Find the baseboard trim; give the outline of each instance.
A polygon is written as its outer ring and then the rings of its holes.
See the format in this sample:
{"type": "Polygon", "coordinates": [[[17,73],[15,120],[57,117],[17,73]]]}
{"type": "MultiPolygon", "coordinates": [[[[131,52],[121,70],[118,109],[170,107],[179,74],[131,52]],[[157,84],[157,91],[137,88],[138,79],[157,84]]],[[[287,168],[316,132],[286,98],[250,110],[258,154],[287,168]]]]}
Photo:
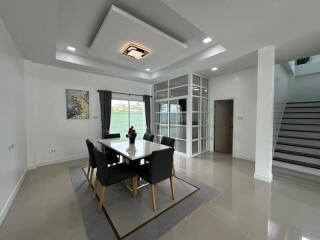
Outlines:
{"type": "Polygon", "coordinates": [[[273,182],[272,181],[272,177],[273,178],[272,174],[269,176],[263,176],[255,173],[254,176],[255,179],[269,183],[273,182]]]}
{"type": "Polygon", "coordinates": [[[3,207],[0,212],[0,226],[1,226],[12,204],[18,192],[19,191],[24,180],[27,172],[27,169],[25,169],[21,175],[18,181],[14,187],[3,207]]]}
{"type": "Polygon", "coordinates": [[[52,165],[65,162],[71,161],[78,160],[86,158],[88,158],[88,155],[77,155],[75,156],[74,156],[62,158],[52,160],[39,163],[37,163],[35,168],[49,165],[52,165]]]}
{"type": "Polygon", "coordinates": [[[249,158],[246,156],[237,155],[233,154],[232,156],[233,158],[237,158],[243,160],[254,162],[256,161],[252,158],[249,158]]]}

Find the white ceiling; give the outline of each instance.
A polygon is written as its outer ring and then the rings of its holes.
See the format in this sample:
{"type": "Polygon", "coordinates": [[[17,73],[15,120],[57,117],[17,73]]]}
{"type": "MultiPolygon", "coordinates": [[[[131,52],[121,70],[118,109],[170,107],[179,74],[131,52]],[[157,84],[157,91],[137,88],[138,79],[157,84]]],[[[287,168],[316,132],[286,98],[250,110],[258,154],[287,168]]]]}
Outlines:
{"type": "MultiPolygon", "coordinates": [[[[276,57],[278,62],[286,61],[300,57],[314,55],[320,52],[320,30],[317,24],[320,19],[320,1],[316,0],[302,1],[298,0],[180,0],[55,0],[0,0],[0,15],[25,58],[41,63],[65,67],[146,82],[154,82],[191,71],[199,72],[209,76],[213,76],[253,67],[256,63],[254,55],[257,49],[266,45],[272,44],[276,45],[276,57]],[[185,44],[189,47],[172,57],[167,57],[165,52],[159,53],[159,59],[153,63],[154,71],[150,74],[143,71],[146,65],[141,67],[129,62],[120,62],[115,59],[89,55],[88,50],[107,14],[113,4],[128,13],[175,39],[185,44]],[[208,35],[215,39],[212,44],[206,45],[202,44],[202,39],[208,35]],[[65,51],[68,45],[76,46],[77,50],[76,55],[65,51]],[[214,72],[208,71],[213,66],[218,66],[220,71],[214,72]],[[228,50],[224,53],[220,44],[228,50]],[[221,53],[217,55],[212,53],[221,53]]],[[[109,45],[114,45],[115,50],[119,44],[119,39],[111,39],[109,45]]]]}

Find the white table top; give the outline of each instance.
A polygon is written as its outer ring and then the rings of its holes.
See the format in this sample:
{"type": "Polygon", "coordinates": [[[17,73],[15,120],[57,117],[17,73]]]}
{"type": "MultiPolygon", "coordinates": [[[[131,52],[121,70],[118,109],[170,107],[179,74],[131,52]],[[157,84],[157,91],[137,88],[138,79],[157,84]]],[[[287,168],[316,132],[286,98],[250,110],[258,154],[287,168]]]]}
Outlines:
{"type": "Polygon", "coordinates": [[[103,139],[98,141],[99,143],[108,147],[119,153],[121,155],[131,160],[136,160],[141,159],[147,157],[151,155],[153,151],[165,149],[169,148],[168,146],[162,145],[161,144],[143,140],[136,140],[134,144],[129,144],[129,140],[125,140],[117,138],[112,138],[114,139],[103,139]]]}

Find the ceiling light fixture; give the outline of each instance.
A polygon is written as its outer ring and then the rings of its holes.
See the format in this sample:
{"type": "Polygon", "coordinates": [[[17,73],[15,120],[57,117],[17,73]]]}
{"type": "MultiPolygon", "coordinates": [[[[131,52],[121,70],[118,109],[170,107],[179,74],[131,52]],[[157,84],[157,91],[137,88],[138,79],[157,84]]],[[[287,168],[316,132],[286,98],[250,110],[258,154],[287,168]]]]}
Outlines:
{"type": "Polygon", "coordinates": [[[144,69],[148,72],[152,70],[149,68],[144,69]]]}
{"type": "Polygon", "coordinates": [[[217,71],[218,69],[218,67],[215,67],[211,68],[211,71],[217,71]]]}
{"type": "Polygon", "coordinates": [[[75,52],[76,50],[76,48],[72,46],[68,46],[67,49],[70,51],[75,52]]]}
{"type": "Polygon", "coordinates": [[[206,44],[210,43],[212,40],[210,37],[207,37],[203,39],[203,43],[206,44]]]}
{"type": "Polygon", "coordinates": [[[150,50],[148,50],[145,48],[137,45],[137,44],[130,43],[125,45],[122,51],[122,55],[123,54],[130,57],[138,60],[144,57],[149,54],[150,50]]]}

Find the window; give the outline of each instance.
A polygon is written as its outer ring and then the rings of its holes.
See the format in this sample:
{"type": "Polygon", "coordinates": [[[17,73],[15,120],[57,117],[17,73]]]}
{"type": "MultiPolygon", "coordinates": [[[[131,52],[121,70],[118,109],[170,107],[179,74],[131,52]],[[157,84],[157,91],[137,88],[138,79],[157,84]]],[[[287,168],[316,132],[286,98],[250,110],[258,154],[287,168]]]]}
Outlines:
{"type": "Polygon", "coordinates": [[[142,139],[144,132],[145,134],[146,126],[145,121],[144,102],[140,101],[118,100],[112,100],[112,107],[111,120],[110,133],[121,133],[121,138],[125,138],[125,137],[130,126],[134,126],[137,133],[137,139],[142,139]]]}

